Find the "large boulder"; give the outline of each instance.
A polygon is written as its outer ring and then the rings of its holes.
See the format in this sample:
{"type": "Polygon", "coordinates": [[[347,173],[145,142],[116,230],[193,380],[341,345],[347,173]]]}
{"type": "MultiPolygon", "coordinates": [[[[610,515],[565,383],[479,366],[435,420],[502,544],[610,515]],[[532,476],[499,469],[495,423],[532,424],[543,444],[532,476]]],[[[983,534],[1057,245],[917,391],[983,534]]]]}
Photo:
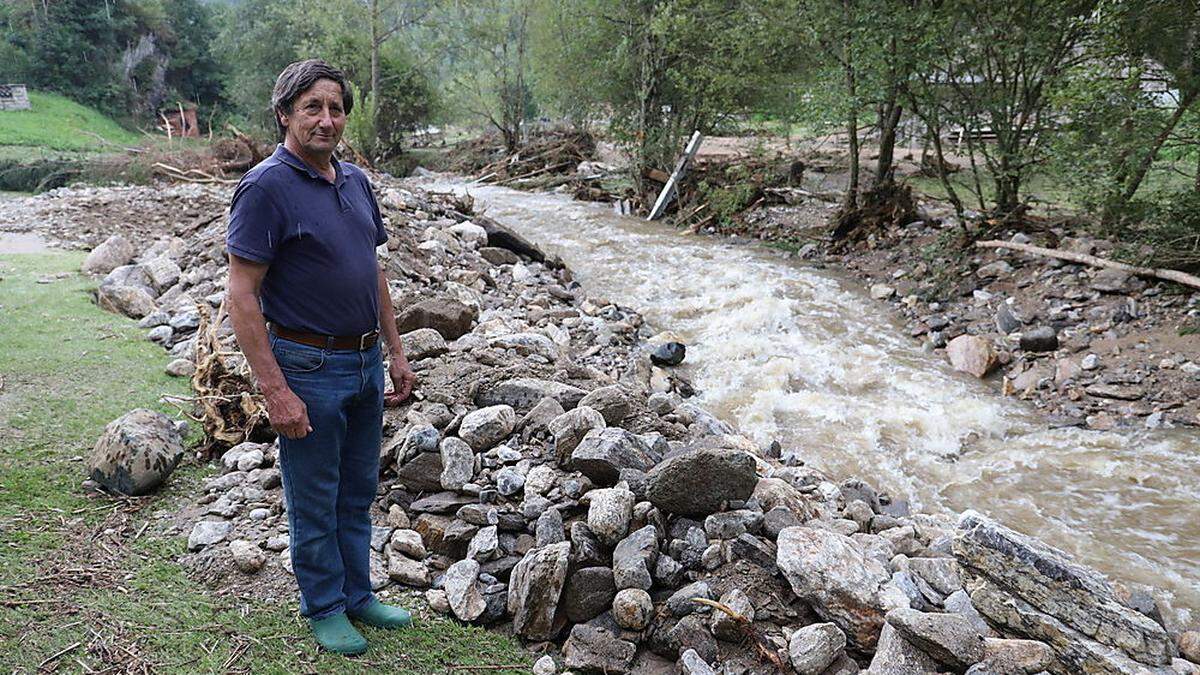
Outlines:
{"type": "Polygon", "coordinates": [[[621,469],[633,469],[644,472],[654,466],[658,459],[655,453],[636,435],[626,430],[614,426],[588,432],[571,453],[570,467],[582,473],[598,485],[614,485],[618,480],[621,469]]]}
{"type": "Polygon", "coordinates": [[[569,541],[530,550],[512,570],[507,599],[507,608],[512,617],[513,632],[529,640],[548,640],[553,638],[555,633],[555,614],[566,579],[571,545],[569,541]]]}
{"type": "Polygon", "coordinates": [[[587,624],[577,624],[572,629],[562,649],[565,667],[575,672],[614,675],[628,673],[638,647],[632,642],[620,639],[610,631],[598,626],[587,624]]]}
{"type": "Polygon", "coordinates": [[[407,359],[412,361],[439,356],[446,353],[448,349],[444,337],[434,328],[420,328],[400,335],[403,352],[407,359]]]}
{"type": "Polygon", "coordinates": [[[965,372],[980,378],[985,377],[998,363],[998,359],[991,342],[982,337],[971,335],[960,335],[949,342],[946,348],[947,356],[955,370],[965,372]]]}
{"type": "Polygon", "coordinates": [[[939,663],[907,640],[891,624],[884,624],[878,639],[875,654],[867,671],[868,675],[927,675],[940,672],[939,663]]]}
{"type": "Polygon", "coordinates": [[[584,405],[580,405],[574,409],[563,413],[555,417],[547,423],[547,428],[555,440],[555,450],[560,463],[564,463],[570,459],[572,453],[586,435],[594,429],[604,429],[607,425],[602,415],[595,410],[584,405]]]}
{"type": "Polygon", "coordinates": [[[447,340],[454,340],[470,332],[478,314],[477,310],[461,302],[448,298],[430,298],[407,305],[400,312],[396,320],[398,330],[402,334],[423,328],[433,328],[447,340]]]}
{"type": "Polygon", "coordinates": [[[574,386],[554,381],[534,378],[514,378],[483,389],[476,395],[475,402],[477,406],[488,406],[504,404],[523,411],[530,410],[544,398],[548,397],[553,398],[566,410],[573,409],[586,394],[584,390],[574,386]]]}
{"type": "Polygon", "coordinates": [[[609,546],[614,546],[624,538],[628,532],[635,500],[634,495],[623,483],[613,488],[591,490],[585,497],[590,501],[587,517],[587,525],[590,532],[603,543],[609,546]]]}
{"type": "Polygon", "coordinates": [[[164,255],[147,260],[140,265],[148,277],[156,297],[173,286],[179,281],[182,271],[178,264],[170,258],[164,255]]]}
{"type": "Polygon", "coordinates": [[[826,530],[803,527],[790,527],[781,531],[778,539],[777,564],[797,596],[810,605],[818,615],[842,629],[853,646],[863,651],[874,649],[888,610],[908,606],[901,591],[890,592],[884,588],[891,577],[884,565],[864,553],[849,537],[826,530]]]}
{"type": "Polygon", "coordinates": [[[755,471],[756,463],[753,457],[746,452],[717,448],[705,448],[683,453],[665,460],[650,470],[646,477],[646,498],[662,511],[687,516],[704,516],[720,510],[723,502],[731,500],[745,500],[752,494],[758,481],[755,471]]]}
{"type": "Polygon", "coordinates": [[[102,285],[97,292],[97,303],[103,309],[129,317],[139,319],[153,313],[157,308],[152,293],[139,286],[127,285],[102,285]]]}
{"type": "Polygon", "coordinates": [[[1062,670],[1086,672],[1134,672],[1137,663],[1153,666],[1167,666],[1175,655],[1175,645],[1161,625],[1119,601],[1111,583],[1101,573],[1072,561],[1067,554],[1014,531],[972,510],[961,515],[953,542],[953,551],[964,572],[966,587],[977,610],[1008,634],[1044,641],[1054,649],[1062,670]]]}
{"type": "Polygon", "coordinates": [[[134,257],[135,251],[131,243],[124,237],[120,235],[112,235],[88,254],[81,267],[83,274],[96,275],[107,274],[118,267],[128,264],[134,257]]]}
{"type": "Polygon", "coordinates": [[[587,567],[574,572],[567,581],[562,598],[562,608],[568,620],[577,623],[589,621],[609,609],[617,592],[612,569],[605,567],[587,567]]]}
{"type": "Polygon", "coordinates": [[[461,422],[458,435],[476,451],[488,450],[512,433],[517,421],[515,412],[511,406],[501,404],[475,410],[465,416],[461,422]]]}
{"type": "Polygon", "coordinates": [[[474,621],[482,615],[487,607],[478,582],[480,563],[472,559],[465,559],[457,562],[450,566],[446,571],[443,578],[443,587],[446,593],[451,609],[458,618],[464,621],[474,621]]]}
{"type": "Polygon", "coordinates": [[[593,390],[586,395],[580,400],[579,405],[589,407],[600,413],[608,425],[617,425],[630,414],[632,408],[629,395],[621,385],[611,385],[593,390]]]}
{"type": "Polygon", "coordinates": [[[913,609],[901,608],[889,612],[886,619],[909,642],[917,646],[941,663],[962,670],[984,659],[984,637],[966,618],[956,614],[923,612],[913,609]]]}
{"type": "Polygon", "coordinates": [[[799,675],[820,675],[831,665],[844,650],[846,643],[845,635],[834,623],[817,623],[800,628],[793,633],[788,644],[788,651],[791,665],[799,675]]]}
{"type": "Polygon", "coordinates": [[[86,464],[91,478],[112,491],[130,495],[142,495],[150,492],[163,483],[176,467],[184,454],[183,440],[175,423],[163,414],[145,409],[135,409],[108,424],[93,449],[86,464]]]}

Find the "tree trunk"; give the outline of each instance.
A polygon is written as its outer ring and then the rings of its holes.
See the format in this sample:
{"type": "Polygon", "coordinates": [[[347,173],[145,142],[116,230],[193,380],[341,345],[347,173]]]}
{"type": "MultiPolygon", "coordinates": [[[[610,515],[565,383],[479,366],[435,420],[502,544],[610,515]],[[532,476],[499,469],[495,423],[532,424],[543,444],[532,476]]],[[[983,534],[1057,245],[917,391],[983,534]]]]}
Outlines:
{"type": "Polygon", "coordinates": [[[877,161],[874,184],[876,187],[892,182],[892,178],[897,130],[902,113],[902,107],[896,99],[896,95],[893,90],[886,102],[879,108],[880,139],[879,156],[877,161]]]}
{"type": "Polygon", "coordinates": [[[1123,207],[1131,201],[1145,178],[1160,150],[1183,116],[1196,100],[1200,92],[1200,88],[1194,88],[1184,94],[1171,118],[1155,138],[1148,151],[1130,176],[1119,201],[1119,205],[1123,207]]]}
{"type": "MultiPolygon", "coordinates": [[[[370,94],[374,96],[376,104],[368,111],[371,115],[371,126],[373,131],[377,131],[377,116],[380,97],[378,93],[379,89],[380,26],[379,0],[370,0],[370,17],[371,37],[370,60],[370,94]]],[[[360,104],[366,104],[364,99],[360,104]]]]}
{"type": "MultiPolygon", "coordinates": [[[[848,211],[857,207],[857,198],[860,166],[859,159],[858,125],[857,106],[855,101],[856,93],[856,79],[853,60],[852,41],[853,37],[851,33],[847,32],[844,38],[843,47],[843,62],[845,73],[845,83],[848,99],[847,127],[849,147],[849,183],[843,203],[843,209],[848,211]]],[[[850,10],[850,0],[843,0],[843,8],[848,18],[850,10]]]]}

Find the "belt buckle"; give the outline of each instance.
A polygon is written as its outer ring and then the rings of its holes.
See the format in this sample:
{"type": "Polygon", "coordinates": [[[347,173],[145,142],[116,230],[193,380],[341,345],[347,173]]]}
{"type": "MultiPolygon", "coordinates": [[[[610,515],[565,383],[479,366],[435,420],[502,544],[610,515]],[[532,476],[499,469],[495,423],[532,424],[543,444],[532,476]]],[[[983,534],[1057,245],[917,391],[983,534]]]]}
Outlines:
{"type": "Polygon", "coordinates": [[[374,331],[360,335],[359,340],[358,350],[363,352],[366,348],[366,341],[370,338],[374,336],[376,332],[374,331]]]}

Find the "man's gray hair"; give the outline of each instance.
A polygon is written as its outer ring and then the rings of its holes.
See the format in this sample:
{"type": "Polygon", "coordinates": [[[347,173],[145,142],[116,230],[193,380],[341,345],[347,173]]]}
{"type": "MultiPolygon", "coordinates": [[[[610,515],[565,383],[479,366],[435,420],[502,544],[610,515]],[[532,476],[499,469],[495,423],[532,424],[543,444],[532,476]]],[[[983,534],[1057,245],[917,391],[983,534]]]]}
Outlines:
{"type": "Polygon", "coordinates": [[[320,59],[309,59],[288,64],[278,76],[272,94],[271,104],[278,132],[282,140],[287,128],[280,122],[279,114],[292,114],[294,101],[319,80],[326,79],[336,82],[342,90],[342,100],[344,113],[349,115],[353,106],[353,96],[343,72],[320,59]]]}

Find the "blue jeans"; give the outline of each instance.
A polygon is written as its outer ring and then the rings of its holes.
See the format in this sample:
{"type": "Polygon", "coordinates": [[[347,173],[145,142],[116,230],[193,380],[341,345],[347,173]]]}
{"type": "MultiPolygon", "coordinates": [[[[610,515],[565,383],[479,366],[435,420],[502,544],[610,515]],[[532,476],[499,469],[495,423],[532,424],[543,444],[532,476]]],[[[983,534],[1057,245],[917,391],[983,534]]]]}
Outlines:
{"type": "Polygon", "coordinates": [[[317,619],[364,608],[373,599],[369,575],[371,527],[369,511],[377,491],[385,374],[379,345],[364,351],[326,350],[286,340],[271,334],[270,346],[290,388],[305,403],[312,431],[299,440],[280,437],[279,457],[290,531],[290,553],[301,596],[301,615],[317,619]]]}

